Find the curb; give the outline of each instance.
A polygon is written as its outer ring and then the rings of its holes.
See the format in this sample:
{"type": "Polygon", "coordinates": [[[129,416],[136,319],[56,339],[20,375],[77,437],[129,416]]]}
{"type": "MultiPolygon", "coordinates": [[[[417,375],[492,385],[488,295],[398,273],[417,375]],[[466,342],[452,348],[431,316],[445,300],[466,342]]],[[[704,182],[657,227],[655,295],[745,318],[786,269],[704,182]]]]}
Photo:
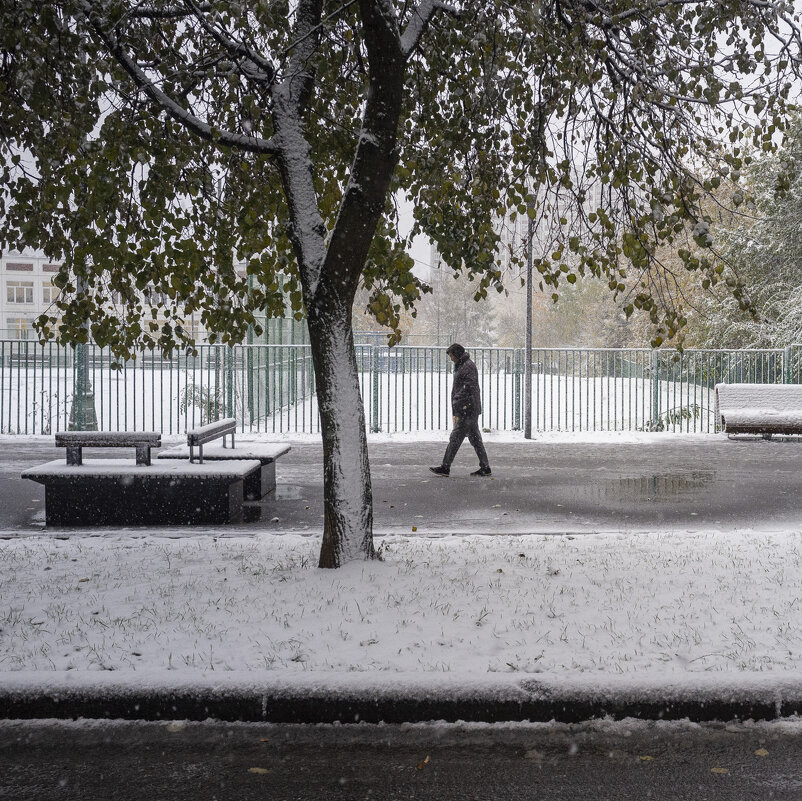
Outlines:
{"type": "Polygon", "coordinates": [[[665,698],[655,698],[653,693],[634,692],[630,695],[600,693],[546,692],[503,693],[436,695],[414,692],[404,695],[391,692],[351,692],[305,691],[211,688],[198,689],[162,688],[147,689],[105,688],[100,693],[89,688],[0,690],[0,719],[116,719],[154,721],[161,720],[207,720],[305,724],[358,723],[414,723],[430,721],[463,722],[547,722],[576,723],[593,719],[687,720],[697,722],[744,720],[770,720],[802,714],[802,691],[784,699],[759,692],[752,696],[730,691],[700,699],[695,693],[667,692],[665,698]]]}

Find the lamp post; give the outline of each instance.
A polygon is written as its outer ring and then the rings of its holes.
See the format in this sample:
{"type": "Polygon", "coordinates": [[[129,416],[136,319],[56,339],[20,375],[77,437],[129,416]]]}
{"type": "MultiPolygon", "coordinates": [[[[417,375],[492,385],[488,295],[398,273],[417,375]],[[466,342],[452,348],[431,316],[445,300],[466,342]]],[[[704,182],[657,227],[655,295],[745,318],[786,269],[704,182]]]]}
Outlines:
{"type": "MultiPolygon", "coordinates": [[[[75,430],[98,431],[98,426],[95,409],[93,389],[89,375],[88,354],[87,345],[83,343],[78,343],[75,348],[74,373],[74,387],[68,430],[75,430]]],[[[79,298],[85,294],[85,285],[83,279],[79,276],[77,284],[79,298]]],[[[88,334],[89,326],[86,320],[82,327],[88,334]]]]}

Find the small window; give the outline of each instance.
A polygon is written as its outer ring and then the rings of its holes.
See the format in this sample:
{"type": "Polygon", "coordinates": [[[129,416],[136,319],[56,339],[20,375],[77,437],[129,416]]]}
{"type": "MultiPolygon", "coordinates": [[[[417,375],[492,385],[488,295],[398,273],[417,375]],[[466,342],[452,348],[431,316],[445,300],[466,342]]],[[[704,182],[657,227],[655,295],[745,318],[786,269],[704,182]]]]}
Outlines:
{"type": "Polygon", "coordinates": [[[11,304],[33,304],[33,282],[19,281],[7,281],[7,302],[11,304]]]}
{"type": "Polygon", "coordinates": [[[9,318],[7,322],[8,322],[9,333],[12,339],[23,340],[27,340],[31,334],[30,321],[25,318],[9,318]]]}
{"type": "Polygon", "coordinates": [[[7,262],[6,266],[6,270],[10,271],[25,272],[33,272],[33,264],[31,263],[7,262]]]}
{"type": "Polygon", "coordinates": [[[50,305],[57,299],[60,293],[59,289],[51,283],[43,283],[42,292],[42,297],[44,305],[50,305]]]}

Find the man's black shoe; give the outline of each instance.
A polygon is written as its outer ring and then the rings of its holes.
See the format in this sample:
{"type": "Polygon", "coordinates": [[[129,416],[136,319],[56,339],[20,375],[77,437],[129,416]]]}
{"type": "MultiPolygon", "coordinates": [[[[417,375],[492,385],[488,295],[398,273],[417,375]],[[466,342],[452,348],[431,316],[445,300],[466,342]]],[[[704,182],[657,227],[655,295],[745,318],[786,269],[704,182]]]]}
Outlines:
{"type": "Polygon", "coordinates": [[[472,476],[491,476],[492,472],[490,467],[480,467],[479,469],[471,473],[472,476]]]}
{"type": "Polygon", "coordinates": [[[429,470],[437,475],[447,477],[450,475],[450,469],[442,466],[436,467],[430,467],[429,470]]]}

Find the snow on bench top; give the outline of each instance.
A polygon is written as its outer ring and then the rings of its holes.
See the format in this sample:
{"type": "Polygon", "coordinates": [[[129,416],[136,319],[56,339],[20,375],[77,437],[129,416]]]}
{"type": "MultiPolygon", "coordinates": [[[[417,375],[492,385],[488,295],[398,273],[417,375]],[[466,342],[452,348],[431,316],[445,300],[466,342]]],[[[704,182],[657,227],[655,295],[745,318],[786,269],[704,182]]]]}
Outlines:
{"type": "Polygon", "coordinates": [[[802,413],[802,385],[798,384],[717,384],[716,389],[717,403],[721,411],[737,409],[764,410],[773,410],[777,411],[794,410],[802,413]]]}
{"type": "MultiPolygon", "coordinates": [[[[207,445],[203,447],[203,460],[233,460],[246,459],[273,460],[290,451],[291,447],[285,443],[272,443],[249,441],[237,442],[234,448],[221,446],[223,444],[207,445]]],[[[164,459],[189,458],[190,450],[189,445],[183,444],[158,453],[157,458],[164,459]]],[[[195,446],[195,457],[199,456],[198,446],[195,446]]]]}
{"type": "Polygon", "coordinates": [[[87,447],[96,446],[131,446],[142,443],[159,445],[161,441],[161,433],[153,431],[130,432],[84,431],[55,432],[55,441],[57,446],[79,444],[87,447]]]}
{"type": "Polygon", "coordinates": [[[744,407],[732,409],[725,408],[720,411],[728,426],[739,425],[769,425],[802,426],[802,404],[792,409],[779,409],[760,407],[744,407]]]}
{"type": "Polygon", "coordinates": [[[243,477],[253,470],[262,467],[258,460],[241,459],[243,460],[207,463],[202,464],[168,460],[150,465],[137,465],[135,459],[101,459],[85,460],[82,465],[67,465],[63,459],[57,459],[39,466],[25,470],[21,474],[23,478],[84,476],[107,477],[119,476],[122,478],[134,476],[153,478],[162,477],[243,477]]]}

